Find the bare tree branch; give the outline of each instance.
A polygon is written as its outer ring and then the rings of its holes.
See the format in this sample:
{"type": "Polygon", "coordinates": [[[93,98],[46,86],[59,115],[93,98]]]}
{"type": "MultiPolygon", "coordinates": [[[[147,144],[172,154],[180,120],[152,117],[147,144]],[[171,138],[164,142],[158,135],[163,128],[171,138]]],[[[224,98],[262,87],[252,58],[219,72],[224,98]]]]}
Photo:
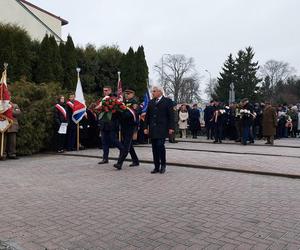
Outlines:
{"type": "Polygon", "coordinates": [[[161,79],[163,78],[163,82],[161,84],[165,91],[166,95],[173,95],[175,102],[186,102],[190,103],[194,101],[198,101],[200,98],[200,81],[197,72],[195,71],[194,58],[187,58],[183,55],[170,55],[164,60],[162,65],[158,64],[154,65],[154,70],[159,74],[161,79]]]}

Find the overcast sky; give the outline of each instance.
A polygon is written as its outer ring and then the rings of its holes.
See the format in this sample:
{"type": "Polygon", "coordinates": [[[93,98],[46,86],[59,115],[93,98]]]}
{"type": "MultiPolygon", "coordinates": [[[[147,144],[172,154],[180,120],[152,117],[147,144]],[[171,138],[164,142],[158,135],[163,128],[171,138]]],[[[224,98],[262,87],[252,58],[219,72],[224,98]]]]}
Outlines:
{"type": "Polygon", "coordinates": [[[69,21],[69,24],[63,27],[63,39],[70,33],[75,44],[80,45],[91,43],[97,46],[117,44],[124,53],[131,46],[136,50],[139,45],[143,45],[151,77],[154,81],[157,77],[153,71],[153,64],[158,63],[163,53],[176,54],[183,54],[188,57],[194,57],[199,74],[204,75],[203,83],[207,83],[209,77],[205,69],[211,72],[212,77],[217,77],[225,60],[230,53],[236,54],[238,50],[250,45],[254,48],[256,55],[255,59],[261,64],[271,59],[287,62],[297,70],[298,76],[300,71],[300,0],[155,0],[87,0],[83,1],[63,0],[28,0],[31,2],[69,21]]]}

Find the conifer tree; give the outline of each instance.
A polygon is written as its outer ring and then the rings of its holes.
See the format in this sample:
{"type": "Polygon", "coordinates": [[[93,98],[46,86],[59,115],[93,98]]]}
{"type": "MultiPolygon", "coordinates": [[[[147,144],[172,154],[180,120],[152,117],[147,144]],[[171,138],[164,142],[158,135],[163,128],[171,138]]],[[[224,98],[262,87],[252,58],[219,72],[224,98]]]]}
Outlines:
{"type": "Polygon", "coordinates": [[[237,56],[234,60],[231,53],[223,66],[219,79],[218,80],[218,84],[215,89],[216,94],[218,99],[224,102],[227,102],[229,98],[229,92],[230,84],[234,82],[236,100],[238,101],[246,97],[253,101],[256,100],[257,94],[257,85],[262,80],[257,77],[257,72],[259,68],[258,63],[253,61],[255,55],[253,51],[252,47],[248,47],[244,50],[239,50],[237,56]]]}
{"type": "Polygon", "coordinates": [[[136,78],[137,80],[136,67],[136,57],[134,51],[132,47],[130,47],[127,53],[122,57],[121,64],[121,73],[122,81],[124,86],[136,87],[137,85],[136,78]]]}
{"type": "Polygon", "coordinates": [[[236,84],[235,82],[236,97],[239,99],[246,97],[250,99],[251,100],[255,100],[256,98],[256,90],[257,84],[262,80],[257,77],[257,72],[259,68],[258,63],[259,62],[253,62],[253,59],[255,54],[252,48],[253,47],[248,47],[244,50],[246,51],[240,50],[238,53],[238,55],[235,62],[235,68],[236,84]]]}
{"type": "Polygon", "coordinates": [[[0,69],[2,70],[4,62],[8,63],[8,74],[9,80],[13,82],[20,79],[20,78],[25,76],[27,79],[31,79],[31,51],[30,53],[31,40],[26,31],[16,26],[12,25],[6,25],[0,24],[0,69]]]}
{"type": "Polygon", "coordinates": [[[232,54],[230,54],[225,62],[219,77],[218,78],[218,83],[214,91],[218,99],[223,102],[227,102],[229,99],[229,94],[230,84],[232,83],[236,84],[235,73],[235,62],[233,58],[232,54]]]}
{"type": "Polygon", "coordinates": [[[52,80],[52,81],[56,81],[62,83],[63,79],[63,70],[61,57],[60,52],[60,50],[54,36],[50,36],[49,39],[49,49],[50,53],[49,56],[51,60],[52,71],[54,75],[54,77],[52,80]]]}
{"type": "Polygon", "coordinates": [[[53,67],[50,55],[51,55],[51,48],[49,38],[50,37],[46,34],[41,43],[40,46],[38,54],[37,64],[36,75],[36,79],[37,83],[50,82],[54,80],[55,78],[53,70],[53,67]]]}
{"type": "MultiPolygon", "coordinates": [[[[96,75],[97,87],[97,91],[102,91],[103,86],[106,85],[110,85],[116,92],[118,77],[118,71],[120,71],[120,67],[121,59],[123,55],[118,46],[103,46],[97,51],[98,55],[98,74],[96,75]]],[[[121,74],[122,81],[124,82],[123,74],[121,74]]]]}
{"type": "Polygon", "coordinates": [[[76,71],[77,63],[76,52],[72,38],[69,34],[67,40],[65,44],[61,43],[60,46],[60,50],[62,61],[63,71],[64,77],[63,84],[63,88],[64,88],[70,91],[75,91],[75,88],[77,80],[77,75],[76,71]]]}
{"type": "Polygon", "coordinates": [[[135,58],[136,64],[136,85],[135,87],[137,96],[143,96],[147,88],[148,74],[148,68],[147,63],[145,57],[144,51],[144,47],[143,46],[139,46],[136,53],[135,54],[136,60],[135,58]]]}

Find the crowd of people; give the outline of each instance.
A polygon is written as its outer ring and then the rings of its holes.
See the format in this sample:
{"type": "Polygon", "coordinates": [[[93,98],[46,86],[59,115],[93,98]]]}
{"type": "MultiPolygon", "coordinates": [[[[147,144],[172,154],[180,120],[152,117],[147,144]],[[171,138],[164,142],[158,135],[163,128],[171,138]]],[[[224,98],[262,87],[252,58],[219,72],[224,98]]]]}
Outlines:
{"type": "MultiPolygon", "coordinates": [[[[300,111],[298,105],[284,105],[272,106],[270,102],[260,103],[250,103],[247,97],[237,103],[232,103],[227,105],[216,100],[212,100],[205,108],[203,112],[196,104],[190,105],[186,104],[176,105],[172,101],[172,106],[174,118],[174,126],[175,132],[169,136],[169,142],[176,142],[176,136],[184,139],[190,136],[195,139],[200,135],[206,136],[208,140],[213,140],[214,143],[222,143],[223,140],[232,140],[245,145],[253,143],[257,140],[266,139],[266,144],[274,145],[274,139],[286,138],[290,137],[295,138],[299,136],[300,132],[300,111]]],[[[90,105],[87,109],[85,115],[79,124],[80,138],[80,149],[97,147],[102,148],[105,152],[103,158],[105,163],[108,159],[109,146],[121,147],[116,140],[121,138],[120,131],[123,136],[130,130],[130,135],[124,137],[125,139],[133,136],[132,142],[125,141],[126,148],[128,143],[137,144],[144,144],[149,143],[149,136],[143,132],[148,127],[145,123],[145,113],[141,113],[141,108],[135,96],[134,90],[128,88],[124,93],[125,102],[127,106],[133,105],[136,112],[136,120],[134,123],[122,115],[117,118],[113,117],[115,127],[112,129],[114,133],[108,140],[103,132],[106,129],[99,119],[99,113],[97,109],[97,102],[90,105]]],[[[58,152],[71,151],[76,150],[76,145],[77,127],[72,118],[74,95],[72,94],[66,102],[62,95],[59,99],[55,109],[55,130],[58,131],[62,123],[68,124],[68,128],[66,133],[57,133],[57,148],[58,152]],[[66,112],[62,112],[60,107],[64,108],[66,112]]],[[[103,95],[113,95],[111,88],[108,86],[103,89],[103,95]]],[[[133,157],[133,164],[138,166],[138,160],[133,150],[129,148],[133,157]]]]}
{"type": "Polygon", "coordinates": [[[250,143],[254,143],[255,140],[260,140],[264,138],[267,140],[266,144],[274,145],[274,139],[293,137],[295,138],[299,136],[300,128],[300,111],[297,105],[284,105],[272,106],[270,102],[251,104],[247,98],[245,98],[239,103],[232,103],[227,106],[217,101],[211,101],[209,105],[207,105],[204,111],[204,120],[207,139],[213,139],[215,143],[222,143],[222,140],[226,139],[240,142],[244,145],[250,143]]]}
{"type": "Polygon", "coordinates": [[[129,153],[132,160],[130,167],[134,167],[139,165],[139,160],[134,148],[133,141],[138,139],[143,143],[150,138],[152,146],[153,158],[155,169],[150,173],[164,173],[166,169],[166,163],[165,138],[174,135],[174,119],[173,104],[172,100],[163,96],[163,90],[157,86],[152,89],[153,99],[148,102],[147,109],[144,113],[141,105],[139,105],[135,96],[135,90],[131,88],[127,88],[124,92],[124,100],[120,102],[120,98],[114,95],[110,86],[103,87],[103,97],[95,103],[92,103],[86,111],[84,116],[78,125],[72,120],[74,101],[74,95],[70,95],[66,103],[64,96],[60,96],[54,108],[54,116],[57,148],[57,152],[62,153],[65,149],[71,151],[76,149],[77,133],[78,127],[80,131],[79,135],[81,148],[98,146],[102,148],[103,153],[102,160],[97,164],[105,164],[109,163],[109,155],[110,147],[116,147],[119,151],[119,156],[117,162],[113,166],[120,171],[124,161],[129,153]]]}

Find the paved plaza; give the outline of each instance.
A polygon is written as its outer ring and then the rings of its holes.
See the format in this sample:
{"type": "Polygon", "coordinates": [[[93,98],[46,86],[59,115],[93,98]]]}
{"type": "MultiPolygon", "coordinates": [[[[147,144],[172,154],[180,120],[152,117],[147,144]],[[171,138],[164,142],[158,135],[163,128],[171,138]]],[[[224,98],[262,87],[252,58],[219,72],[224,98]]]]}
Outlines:
{"type": "MultiPolygon", "coordinates": [[[[154,166],[144,163],[138,167],[130,168],[127,161],[121,172],[112,167],[113,161],[105,165],[98,165],[100,150],[87,150],[76,152],[77,156],[57,155],[37,155],[16,161],[8,160],[0,163],[0,249],[2,244],[10,245],[12,249],[34,250],[39,249],[192,249],[300,249],[300,179],[208,169],[175,166],[176,162],[196,165],[223,166],[227,168],[241,168],[288,173],[300,174],[300,150],[293,141],[285,141],[284,147],[249,146],[245,147],[236,144],[218,145],[207,143],[197,143],[183,142],[176,144],[168,144],[168,160],[175,164],[168,167],[166,174],[149,174],[154,166]]],[[[146,145],[136,149],[142,160],[151,160],[151,149],[146,145]]],[[[117,151],[113,149],[112,156],[117,156],[117,151]]]]}

